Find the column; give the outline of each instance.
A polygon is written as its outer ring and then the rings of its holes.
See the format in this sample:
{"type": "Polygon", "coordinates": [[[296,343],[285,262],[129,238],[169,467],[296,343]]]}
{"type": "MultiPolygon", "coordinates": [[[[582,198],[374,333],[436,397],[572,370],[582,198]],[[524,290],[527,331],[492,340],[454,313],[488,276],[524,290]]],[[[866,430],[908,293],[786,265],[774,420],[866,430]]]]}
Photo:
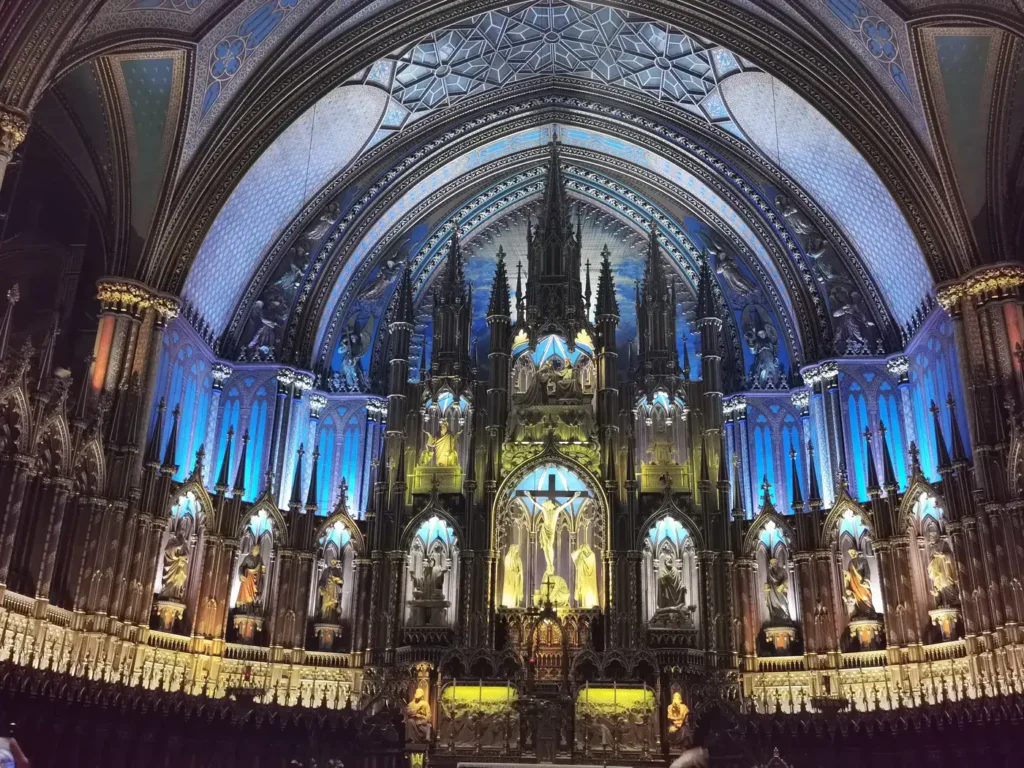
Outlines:
{"type": "Polygon", "coordinates": [[[25,494],[28,483],[37,473],[32,469],[29,458],[18,455],[9,459],[13,466],[13,476],[5,506],[6,510],[0,530],[0,595],[2,595],[6,590],[17,531],[25,498],[25,494]]]}
{"type": "Polygon", "coordinates": [[[36,599],[49,601],[50,587],[56,563],[57,551],[68,499],[71,489],[72,481],[66,478],[56,478],[48,482],[53,490],[44,538],[40,565],[36,580],[36,599]]]}
{"type": "MultiPolygon", "coordinates": [[[[211,398],[206,425],[206,433],[204,437],[204,444],[206,448],[205,464],[203,468],[203,476],[209,488],[215,482],[216,462],[218,460],[217,429],[219,425],[220,403],[224,386],[234,371],[230,366],[221,363],[216,363],[211,366],[212,382],[211,398]]],[[[225,458],[230,462],[230,456],[225,458]]]]}
{"type": "Polygon", "coordinates": [[[816,471],[821,483],[821,492],[825,506],[831,506],[835,498],[835,490],[833,482],[834,475],[831,443],[829,437],[829,419],[822,374],[820,366],[814,366],[802,370],[803,381],[811,388],[808,412],[810,428],[815,435],[816,454],[819,462],[816,471]]]}

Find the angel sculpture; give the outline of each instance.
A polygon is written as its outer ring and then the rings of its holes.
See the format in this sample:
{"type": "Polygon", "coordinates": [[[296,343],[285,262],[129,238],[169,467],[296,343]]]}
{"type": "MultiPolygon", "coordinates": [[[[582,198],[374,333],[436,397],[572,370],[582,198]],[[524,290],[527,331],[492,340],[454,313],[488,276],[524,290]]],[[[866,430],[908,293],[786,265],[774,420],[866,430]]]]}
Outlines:
{"type": "Polygon", "coordinates": [[[302,238],[309,243],[317,243],[324,237],[334,222],[338,215],[339,211],[337,204],[332,203],[319,215],[316,222],[312,225],[303,233],[302,238]]]}
{"type": "Polygon", "coordinates": [[[359,296],[359,300],[363,302],[375,302],[383,296],[399,272],[399,264],[393,258],[387,258],[372,278],[368,282],[359,296]]]}
{"type": "Polygon", "coordinates": [[[339,391],[357,391],[365,387],[365,377],[361,365],[360,360],[367,350],[372,337],[373,325],[372,317],[368,317],[360,323],[358,315],[353,315],[349,320],[340,337],[338,350],[341,360],[340,369],[334,378],[335,388],[339,391]]]}
{"type": "Polygon", "coordinates": [[[838,277],[839,273],[836,265],[831,255],[828,251],[828,241],[819,234],[814,234],[808,240],[805,251],[819,283],[827,283],[838,277]]]}
{"type": "Polygon", "coordinates": [[[721,276],[734,292],[741,296],[748,296],[756,292],[757,286],[753,281],[741,272],[735,259],[723,248],[715,261],[717,274],[721,276]]]}
{"type": "Polygon", "coordinates": [[[794,202],[789,198],[781,194],[776,196],[775,203],[779,211],[786,220],[790,228],[795,234],[802,235],[812,234],[813,228],[810,223],[799,210],[794,202]]]}
{"type": "Polygon", "coordinates": [[[835,321],[834,329],[837,349],[840,353],[854,353],[869,350],[869,342],[865,331],[866,327],[874,327],[874,322],[863,318],[860,303],[860,292],[839,282],[830,289],[829,295],[833,308],[832,314],[835,321]]]}
{"type": "Polygon", "coordinates": [[[253,306],[251,317],[256,329],[254,334],[247,346],[249,350],[258,350],[262,352],[268,352],[276,347],[278,323],[273,318],[267,317],[264,311],[264,300],[257,300],[253,306]]]}

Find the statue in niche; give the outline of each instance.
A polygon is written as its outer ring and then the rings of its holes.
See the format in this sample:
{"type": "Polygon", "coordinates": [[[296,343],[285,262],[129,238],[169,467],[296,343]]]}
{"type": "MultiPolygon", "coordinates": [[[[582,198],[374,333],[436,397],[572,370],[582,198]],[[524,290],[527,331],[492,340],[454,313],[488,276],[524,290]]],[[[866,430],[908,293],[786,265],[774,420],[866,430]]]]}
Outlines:
{"type": "Polygon", "coordinates": [[[950,608],[959,604],[959,596],[958,583],[952,558],[945,550],[937,531],[933,530],[929,532],[929,542],[932,552],[927,568],[928,577],[931,585],[931,594],[936,598],[937,606],[941,608],[950,608]]]}
{"type": "Polygon", "coordinates": [[[585,541],[572,554],[571,558],[574,565],[576,574],[575,583],[575,598],[577,606],[584,609],[597,607],[599,603],[598,594],[597,565],[596,556],[592,548],[585,541]]]}
{"type": "Polygon", "coordinates": [[[449,565],[443,563],[444,556],[437,553],[431,553],[420,561],[418,573],[412,574],[412,599],[409,603],[411,608],[411,625],[416,626],[438,626],[444,623],[449,602],[445,597],[445,576],[449,569],[449,565]]]}
{"type": "Polygon", "coordinates": [[[790,623],[788,572],[785,566],[781,564],[777,558],[770,558],[767,569],[767,582],[765,586],[766,599],[769,615],[769,622],[773,625],[785,625],[790,623]]]}
{"type": "Polygon", "coordinates": [[[761,306],[753,305],[745,308],[741,316],[745,340],[754,356],[749,370],[750,386],[755,389],[779,389],[783,382],[783,372],[777,356],[779,341],[778,333],[768,312],[761,306]]]}
{"type": "Polygon", "coordinates": [[[829,243],[821,234],[815,233],[808,240],[805,250],[815,276],[819,283],[828,283],[840,276],[839,269],[829,250],[829,243]]]}
{"type": "Polygon", "coordinates": [[[422,686],[416,688],[413,698],[407,705],[406,710],[407,740],[415,742],[429,742],[430,730],[431,708],[424,689],[422,686]]]}
{"type": "Polygon", "coordinates": [[[439,427],[439,433],[436,437],[425,431],[428,439],[426,447],[421,455],[421,464],[430,465],[438,467],[460,467],[457,449],[457,439],[458,435],[451,432],[447,420],[441,420],[439,427]]]}
{"type": "Polygon", "coordinates": [[[367,385],[361,362],[362,356],[366,353],[372,337],[373,327],[373,317],[368,317],[360,323],[359,315],[353,315],[349,319],[340,337],[338,351],[340,359],[339,370],[331,375],[330,386],[332,390],[347,392],[365,390],[367,385]]]}
{"type": "Polygon", "coordinates": [[[238,574],[240,581],[238,595],[236,601],[236,608],[245,611],[255,609],[257,606],[262,584],[262,575],[265,570],[261,555],[261,549],[259,544],[254,544],[248,554],[241,560],[238,570],[238,574]]]}
{"type": "Polygon", "coordinates": [[[875,326],[874,322],[863,318],[859,291],[843,281],[835,284],[830,288],[829,295],[834,321],[835,347],[838,353],[849,353],[872,352],[866,333],[866,328],[875,326]]]}
{"type": "Polygon", "coordinates": [[[849,557],[849,563],[844,575],[844,599],[851,618],[871,618],[875,616],[869,570],[867,558],[855,549],[850,549],[848,553],[849,557]]]}
{"type": "Polygon", "coordinates": [[[673,562],[673,558],[667,553],[663,553],[658,560],[658,590],[656,603],[658,610],[677,609],[684,606],[686,597],[686,589],[683,582],[682,564],[678,562],[673,562]]]}
{"type": "Polygon", "coordinates": [[[160,596],[172,600],[180,600],[183,595],[188,573],[188,565],[189,557],[186,543],[178,532],[173,532],[170,537],[164,556],[162,584],[160,596]]]}
{"type": "Polygon", "coordinates": [[[782,194],[776,196],[775,203],[778,210],[786,220],[790,228],[794,234],[803,235],[807,235],[813,233],[813,227],[796,205],[790,198],[782,194]]]}
{"type": "Polygon", "coordinates": [[[557,523],[560,513],[570,507],[573,502],[583,495],[579,492],[575,492],[569,500],[558,506],[551,498],[547,498],[542,502],[537,502],[530,491],[524,496],[540,511],[540,517],[538,529],[538,540],[545,557],[545,576],[554,573],[555,569],[554,549],[557,529],[557,523]]]}
{"type": "Polygon", "coordinates": [[[543,387],[548,401],[553,400],[575,399],[582,396],[582,390],[575,370],[569,360],[552,357],[543,362],[538,373],[538,377],[543,387]]]}
{"type": "Polygon", "coordinates": [[[419,576],[413,578],[414,588],[414,597],[418,599],[434,600],[444,598],[444,578],[447,568],[438,562],[438,557],[432,553],[422,564],[419,576]]]}
{"type": "Polygon", "coordinates": [[[749,296],[757,292],[757,284],[741,272],[735,259],[729,254],[724,240],[715,232],[710,232],[707,237],[706,255],[714,257],[715,271],[736,294],[742,297],[749,296]]]}
{"type": "Polygon", "coordinates": [[[318,586],[318,592],[320,599],[320,609],[319,614],[320,618],[326,621],[333,621],[338,619],[340,614],[340,602],[344,581],[342,567],[337,559],[332,558],[321,574],[318,586]]]}
{"type": "Polygon", "coordinates": [[[666,718],[668,722],[668,734],[670,746],[683,746],[687,732],[689,713],[689,708],[683,701],[680,691],[673,691],[670,703],[666,709],[666,718]]]}
{"type": "Polygon", "coordinates": [[[504,570],[504,580],[502,594],[501,605],[510,608],[520,607],[523,597],[523,565],[519,545],[512,543],[508,548],[503,560],[504,570]]]}

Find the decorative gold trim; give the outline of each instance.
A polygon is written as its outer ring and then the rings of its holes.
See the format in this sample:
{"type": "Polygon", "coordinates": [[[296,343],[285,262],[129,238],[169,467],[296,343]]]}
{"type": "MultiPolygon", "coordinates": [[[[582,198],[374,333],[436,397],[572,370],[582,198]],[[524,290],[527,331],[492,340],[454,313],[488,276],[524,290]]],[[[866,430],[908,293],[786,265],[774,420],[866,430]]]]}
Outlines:
{"type": "Polygon", "coordinates": [[[959,282],[944,284],[938,288],[936,295],[939,304],[948,312],[953,310],[963,297],[979,297],[999,298],[1024,285],[1024,266],[1013,263],[1002,263],[981,268],[970,273],[959,282]]]}
{"type": "Polygon", "coordinates": [[[6,106],[0,104],[0,157],[5,156],[9,159],[13,152],[25,139],[28,128],[28,122],[25,117],[6,106]]]}

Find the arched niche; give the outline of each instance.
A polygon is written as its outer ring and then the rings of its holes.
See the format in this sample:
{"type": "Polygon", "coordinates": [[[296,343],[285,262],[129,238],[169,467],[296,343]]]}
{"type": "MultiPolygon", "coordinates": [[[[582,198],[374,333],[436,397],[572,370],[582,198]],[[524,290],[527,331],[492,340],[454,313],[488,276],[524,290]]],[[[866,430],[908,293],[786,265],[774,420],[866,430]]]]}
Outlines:
{"type": "MultiPolygon", "coordinates": [[[[884,612],[884,605],[880,581],[880,567],[873,548],[874,532],[869,518],[863,509],[843,490],[828,517],[825,526],[827,541],[832,551],[836,584],[837,617],[845,617],[845,624],[851,631],[852,638],[855,628],[865,622],[879,623],[884,612]]],[[[860,635],[861,647],[865,645],[867,635],[860,635]]]]}
{"type": "Polygon", "coordinates": [[[158,629],[171,632],[186,612],[192,610],[197,598],[202,571],[205,533],[212,517],[212,504],[205,490],[198,483],[188,482],[173,496],[168,519],[161,538],[153,588],[155,597],[155,611],[158,629]]]}
{"type": "Polygon", "coordinates": [[[355,597],[355,572],[357,559],[365,554],[365,545],[362,534],[356,525],[346,513],[338,512],[326,520],[320,528],[316,537],[316,557],[311,583],[309,613],[316,625],[337,626],[337,630],[331,634],[329,645],[333,646],[335,639],[340,639],[345,631],[351,629],[355,597]]]}
{"type": "Polygon", "coordinates": [[[578,403],[592,399],[596,391],[596,371],[593,341],[586,332],[581,332],[570,346],[565,337],[555,334],[542,336],[533,347],[522,333],[513,340],[512,393],[513,402],[518,405],[541,405],[561,403],[578,403]]]}
{"type": "Polygon", "coordinates": [[[642,464],[653,467],[673,467],[686,464],[689,459],[689,442],[687,438],[686,420],[689,414],[689,409],[680,393],[672,394],[662,388],[657,388],[649,397],[646,393],[640,397],[635,410],[637,418],[635,424],[636,448],[642,464]]]}
{"type": "Polygon", "coordinates": [[[405,551],[404,608],[403,621],[407,627],[425,627],[454,628],[458,614],[459,558],[459,534],[453,521],[438,509],[429,506],[409,525],[405,551]]]}
{"type": "Polygon", "coordinates": [[[280,543],[287,540],[287,529],[281,513],[265,492],[241,523],[238,535],[238,551],[233,569],[229,605],[233,613],[233,623],[239,641],[252,644],[263,625],[263,618],[268,614],[271,587],[274,583],[277,549],[280,543]]]}
{"type": "Polygon", "coordinates": [[[650,627],[656,629],[696,629],[700,618],[700,581],[696,553],[701,546],[695,537],[696,528],[693,522],[676,511],[658,513],[646,523],[642,546],[642,582],[645,619],[650,627]]]}
{"type": "Polygon", "coordinates": [[[472,429],[467,429],[467,425],[472,425],[472,407],[465,394],[455,392],[445,384],[435,394],[425,389],[423,404],[421,408],[422,426],[418,446],[417,466],[459,469],[466,465],[472,429]]]}
{"type": "Polygon", "coordinates": [[[794,624],[798,615],[797,602],[796,576],[792,561],[793,532],[786,520],[772,510],[761,514],[747,533],[744,542],[744,553],[756,563],[756,576],[755,593],[758,603],[758,614],[761,626],[780,627],[794,624]]]}
{"type": "Polygon", "coordinates": [[[945,501],[933,487],[917,478],[904,495],[901,512],[910,544],[911,559],[910,566],[918,613],[919,626],[926,641],[939,642],[949,639],[949,634],[957,630],[955,618],[945,626],[933,620],[937,615],[946,612],[958,613],[961,601],[958,574],[951,542],[946,528],[945,501]]]}
{"type": "Polygon", "coordinates": [[[550,602],[559,611],[601,609],[605,600],[602,555],[606,548],[607,507],[603,494],[590,475],[580,466],[559,454],[528,463],[509,475],[499,491],[495,516],[494,543],[499,558],[495,600],[499,609],[520,610],[550,602]]]}

